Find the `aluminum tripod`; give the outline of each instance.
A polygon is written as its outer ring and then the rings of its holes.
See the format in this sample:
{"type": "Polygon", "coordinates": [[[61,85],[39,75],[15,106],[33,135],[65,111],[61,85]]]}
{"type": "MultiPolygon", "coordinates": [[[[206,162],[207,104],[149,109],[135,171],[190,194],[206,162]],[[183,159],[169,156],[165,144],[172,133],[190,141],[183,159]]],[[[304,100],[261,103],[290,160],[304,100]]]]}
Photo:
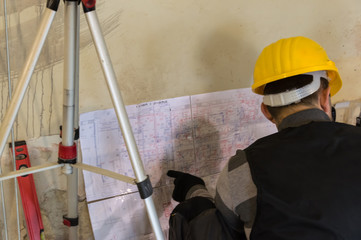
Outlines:
{"type": "MultiPolygon", "coordinates": [[[[95,9],[95,0],[82,0],[83,8],[87,21],[97,52],[107,84],[112,101],[130,158],[133,169],[135,175],[135,179],[130,178],[116,173],[77,162],[77,155],[76,144],[74,140],[74,129],[78,129],[79,76],[79,26],[80,22],[79,11],[80,0],[64,0],[64,12],[65,16],[64,29],[64,48],[63,105],[62,141],[59,145],[59,160],[57,164],[46,164],[18,171],[0,175],[0,181],[28,174],[47,170],[59,167],[63,167],[63,172],[67,175],[68,209],[66,216],[64,218],[64,224],[69,226],[69,239],[78,239],[77,231],[78,219],[78,201],[77,197],[78,187],[78,168],[112,177],[122,181],[137,185],[141,198],[144,199],[146,208],[151,225],[157,239],[163,240],[164,238],[156,212],[152,197],[152,187],[148,176],[144,174],[144,169],[129,121],[109,55],[102,33],[95,9]]],[[[0,127],[0,155],[2,155],[5,146],[12,126],[15,120],[36,64],[61,0],[48,0],[46,9],[36,37],[23,69],[18,85],[15,90],[11,101],[0,127]]]]}

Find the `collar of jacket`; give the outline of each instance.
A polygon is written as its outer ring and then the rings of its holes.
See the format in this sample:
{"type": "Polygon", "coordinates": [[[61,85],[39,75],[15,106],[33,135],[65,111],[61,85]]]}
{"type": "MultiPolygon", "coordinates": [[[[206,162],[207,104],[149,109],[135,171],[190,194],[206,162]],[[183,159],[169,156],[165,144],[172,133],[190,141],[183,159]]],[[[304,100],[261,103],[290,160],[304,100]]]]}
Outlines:
{"type": "Polygon", "coordinates": [[[329,117],[325,112],[321,110],[316,108],[311,108],[313,109],[309,109],[297,112],[288,116],[282,120],[281,124],[279,124],[278,128],[278,132],[286,128],[293,127],[298,127],[307,124],[311,122],[327,122],[331,121],[329,117]]]}

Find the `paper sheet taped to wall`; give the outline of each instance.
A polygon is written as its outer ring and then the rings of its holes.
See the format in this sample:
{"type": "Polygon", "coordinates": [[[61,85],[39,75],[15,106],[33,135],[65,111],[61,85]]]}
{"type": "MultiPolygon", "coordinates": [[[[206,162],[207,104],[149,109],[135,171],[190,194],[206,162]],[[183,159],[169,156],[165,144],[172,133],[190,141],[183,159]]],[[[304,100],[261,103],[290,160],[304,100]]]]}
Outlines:
{"type": "MultiPolygon", "coordinates": [[[[172,187],[172,180],[166,176],[166,172],[171,169],[187,172],[204,178],[208,188],[213,192],[218,174],[231,156],[235,154],[236,150],[245,148],[259,138],[276,131],[275,126],[264,118],[260,110],[261,97],[252,93],[250,89],[237,89],[143,103],[126,107],[129,119],[145,170],[150,177],[154,190],[153,198],[162,227],[166,233],[170,213],[177,203],[171,199],[172,187]]],[[[88,205],[95,239],[154,239],[146,213],[144,203],[140,198],[135,186],[96,174],[84,171],[84,176],[88,205]]],[[[114,110],[110,109],[80,114],[80,138],[82,154],[84,163],[114,171],[127,176],[134,177],[131,165],[114,110]]]]}

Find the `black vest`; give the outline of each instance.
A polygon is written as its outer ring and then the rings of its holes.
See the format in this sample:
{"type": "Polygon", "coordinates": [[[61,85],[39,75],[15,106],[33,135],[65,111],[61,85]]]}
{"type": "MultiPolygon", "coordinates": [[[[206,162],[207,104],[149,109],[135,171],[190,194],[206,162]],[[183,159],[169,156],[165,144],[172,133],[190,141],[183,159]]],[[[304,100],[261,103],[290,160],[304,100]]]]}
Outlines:
{"type": "Polygon", "coordinates": [[[279,132],[261,139],[257,141],[245,150],[254,182],[257,187],[257,214],[252,230],[251,239],[256,240],[332,240],[336,239],[361,240],[361,128],[339,123],[327,122],[313,122],[302,126],[294,128],[287,128],[279,132]]]}

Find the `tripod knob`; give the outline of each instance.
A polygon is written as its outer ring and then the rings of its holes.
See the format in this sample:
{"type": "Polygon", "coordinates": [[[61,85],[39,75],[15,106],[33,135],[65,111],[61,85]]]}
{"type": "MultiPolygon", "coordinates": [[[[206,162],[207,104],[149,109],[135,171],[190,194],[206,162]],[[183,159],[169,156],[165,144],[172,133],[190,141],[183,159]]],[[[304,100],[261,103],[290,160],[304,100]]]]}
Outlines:
{"type": "Polygon", "coordinates": [[[95,7],[96,1],[97,0],[82,0],[82,2],[86,8],[91,8],[95,7]]]}

